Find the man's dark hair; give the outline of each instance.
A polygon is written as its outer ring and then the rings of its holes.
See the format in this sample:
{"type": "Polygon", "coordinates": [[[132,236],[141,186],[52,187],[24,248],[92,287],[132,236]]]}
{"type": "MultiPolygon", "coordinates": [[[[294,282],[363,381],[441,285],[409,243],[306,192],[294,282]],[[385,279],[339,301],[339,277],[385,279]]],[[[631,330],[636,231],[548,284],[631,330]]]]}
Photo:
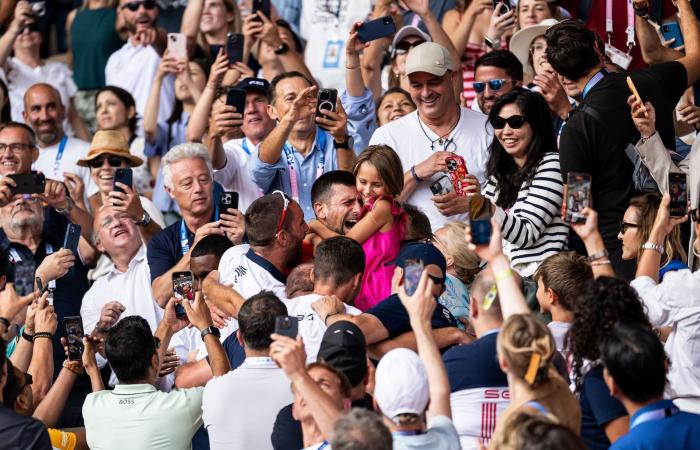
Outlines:
{"type": "MultiPolygon", "coordinates": [[[[257,246],[268,246],[275,238],[276,230],[282,214],[284,206],[284,201],[282,197],[279,193],[272,193],[257,199],[250,204],[246,211],[245,218],[245,223],[246,235],[250,244],[257,246]]],[[[290,215],[288,211],[281,229],[286,229],[285,224],[289,222],[290,215]]]]}
{"type": "Polygon", "coordinates": [[[330,281],[333,285],[338,286],[348,282],[355,276],[364,272],[365,266],[365,255],[361,246],[354,239],[344,236],[337,236],[323,241],[315,248],[314,269],[314,275],[315,279],[330,281]]]}
{"type": "Polygon", "coordinates": [[[288,313],[286,306],[275,294],[269,291],[264,290],[259,293],[251,297],[244,302],[238,313],[239,331],[246,347],[252,350],[260,351],[268,349],[272,341],[270,336],[275,330],[275,322],[277,316],[286,316],[288,313]]]}
{"type": "Polygon", "coordinates": [[[156,341],[152,333],[148,322],[142,316],[129,316],[121,320],[109,330],[105,344],[105,354],[110,365],[120,382],[132,383],[146,379],[153,355],[156,351],[156,341]]]}
{"type": "Polygon", "coordinates": [[[276,97],[276,90],[277,84],[283,80],[291,78],[302,78],[311,86],[317,84],[299,71],[289,71],[287,72],[283,72],[277,75],[271,80],[268,98],[270,104],[274,104],[276,97]]]}
{"type": "Polygon", "coordinates": [[[545,34],[547,45],[546,54],[547,60],[556,72],[574,82],[584,76],[593,68],[600,65],[602,49],[598,48],[595,32],[589,29],[582,22],[570,20],[562,22],[549,28],[545,34]]]}
{"type": "Polygon", "coordinates": [[[0,339],[0,371],[1,373],[3,366],[4,368],[7,360],[6,349],[6,344],[4,340],[5,339],[0,339]]]}
{"type": "Polygon", "coordinates": [[[24,130],[27,134],[32,145],[36,146],[36,134],[32,128],[25,124],[20,122],[12,121],[0,124],[0,133],[6,129],[17,128],[24,130]]]}
{"type": "Polygon", "coordinates": [[[522,81],[523,79],[523,65],[513,53],[507,50],[494,50],[483,55],[475,61],[474,72],[481,66],[491,66],[500,68],[505,70],[511,80],[522,81]]]}
{"type": "Polygon", "coordinates": [[[332,189],[334,185],[339,184],[345,186],[354,187],[356,183],[354,175],[350,172],[341,170],[335,170],[333,171],[325,172],[313,184],[311,192],[311,201],[313,205],[318,202],[325,203],[329,200],[328,198],[332,193],[332,189]]]}
{"type": "Polygon", "coordinates": [[[191,258],[209,255],[214,255],[218,261],[221,258],[224,252],[234,245],[229,239],[224,236],[216,234],[212,234],[204,237],[193,247],[191,254],[191,258]]]}
{"type": "Polygon", "coordinates": [[[632,323],[618,322],[610,332],[600,341],[599,349],[602,362],[624,395],[635,403],[642,403],[659,398],[663,395],[666,382],[666,355],[662,344],[657,336],[649,328],[632,323]]]}
{"type": "Polygon", "coordinates": [[[429,218],[427,216],[424,212],[414,205],[406,203],[402,203],[402,207],[408,217],[405,235],[403,242],[424,242],[432,236],[432,229],[429,218]]]}

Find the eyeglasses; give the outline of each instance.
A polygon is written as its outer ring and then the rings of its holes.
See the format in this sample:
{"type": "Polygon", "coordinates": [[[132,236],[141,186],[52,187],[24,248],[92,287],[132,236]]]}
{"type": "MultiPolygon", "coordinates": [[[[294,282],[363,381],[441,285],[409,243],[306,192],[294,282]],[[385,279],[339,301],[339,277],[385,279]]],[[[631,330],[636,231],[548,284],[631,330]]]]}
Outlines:
{"type": "Polygon", "coordinates": [[[25,24],[20,31],[20,34],[24,33],[25,29],[31,32],[38,32],[39,30],[39,25],[35,22],[25,24]]]}
{"type": "Polygon", "coordinates": [[[539,43],[534,45],[530,47],[529,52],[532,54],[545,52],[547,48],[547,45],[543,43],[539,43]]]}
{"type": "Polygon", "coordinates": [[[491,123],[494,129],[500,130],[504,128],[506,124],[512,129],[520,129],[527,121],[523,116],[519,115],[514,115],[507,118],[497,116],[491,119],[491,123]]]}
{"type": "Polygon", "coordinates": [[[473,88],[476,93],[482,93],[485,89],[487,82],[489,87],[493,91],[497,91],[502,88],[504,83],[508,82],[512,82],[514,80],[504,79],[494,79],[486,82],[473,82],[472,84],[473,88]]]}
{"type": "Polygon", "coordinates": [[[141,2],[140,1],[128,2],[121,6],[121,9],[127,9],[132,12],[136,12],[142,4],[145,9],[150,10],[155,8],[156,4],[155,0],[146,0],[141,2]]]}
{"type": "MultiPolygon", "coordinates": [[[[124,161],[124,159],[118,156],[108,156],[106,159],[110,167],[120,167],[124,161]]],[[[102,166],[104,162],[105,158],[98,158],[91,160],[87,161],[87,165],[92,168],[98,168],[102,166]]]]}
{"type": "Polygon", "coordinates": [[[284,204],[279,222],[276,229],[275,237],[278,237],[280,232],[282,231],[282,227],[286,217],[288,208],[290,201],[286,194],[280,190],[272,191],[272,194],[280,194],[284,200],[284,204]]]}
{"type": "Polygon", "coordinates": [[[17,154],[22,152],[23,150],[30,149],[34,148],[35,146],[30,144],[20,143],[14,143],[8,144],[0,143],[0,154],[4,153],[5,151],[9,149],[11,153],[17,154]]]}
{"type": "Polygon", "coordinates": [[[621,221],[620,224],[620,233],[623,234],[630,228],[639,228],[639,225],[637,224],[625,222],[626,221],[621,221]]]}
{"type": "Polygon", "coordinates": [[[398,43],[394,49],[394,53],[398,55],[401,54],[405,54],[411,49],[425,42],[425,41],[420,40],[422,41],[411,42],[407,42],[405,41],[398,43]]]}

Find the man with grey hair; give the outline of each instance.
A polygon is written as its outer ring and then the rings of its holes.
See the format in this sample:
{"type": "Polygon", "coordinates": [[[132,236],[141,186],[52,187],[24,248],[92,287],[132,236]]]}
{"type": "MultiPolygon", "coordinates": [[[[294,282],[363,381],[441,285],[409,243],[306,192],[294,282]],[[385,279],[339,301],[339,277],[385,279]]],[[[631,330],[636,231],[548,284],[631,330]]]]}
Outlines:
{"type": "Polygon", "coordinates": [[[392,436],[389,430],[383,423],[381,418],[375,413],[364,408],[358,408],[356,407],[341,416],[335,423],[330,439],[330,446],[335,450],[386,450],[392,448],[392,436]]]}
{"type": "Polygon", "coordinates": [[[164,229],[153,237],[148,245],[147,257],[151,275],[153,297],[159,304],[164,305],[172,295],[172,273],[182,271],[188,271],[190,266],[190,251],[203,237],[213,234],[225,235],[235,244],[241,243],[244,229],[243,217],[238,210],[218,211],[218,194],[215,199],[215,184],[213,180],[211,160],[205,146],[197,143],[184,143],[174,147],[162,158],[161,165],[165,189],[178,206],[182,215],[181,219],[164,229]]]}

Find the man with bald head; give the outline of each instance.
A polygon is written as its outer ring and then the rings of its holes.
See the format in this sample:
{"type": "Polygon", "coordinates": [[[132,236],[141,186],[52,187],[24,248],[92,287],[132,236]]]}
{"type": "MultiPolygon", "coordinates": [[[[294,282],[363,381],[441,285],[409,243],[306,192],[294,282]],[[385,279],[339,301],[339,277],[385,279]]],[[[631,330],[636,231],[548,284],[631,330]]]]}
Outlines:
{"type": "Polygon", "coordinates": [[[82,196],[86,198],[97,190],[93,183],[88,168],[77,166],[77,161],[86,156],[90,144],[77,138],[67,136],[63,128],[64,120],[66,116],[66,109],[57,90],[51,85],[44,83],[38,83],[31,86],[24,95],[24,107],[23,118],[36,134],[36,138],[39,149],[39,154],[32,166],[33,170],[41,171],[49,179],[65,182],[67,186],[73,193],[80,178],[84,187],[82,196]]]}

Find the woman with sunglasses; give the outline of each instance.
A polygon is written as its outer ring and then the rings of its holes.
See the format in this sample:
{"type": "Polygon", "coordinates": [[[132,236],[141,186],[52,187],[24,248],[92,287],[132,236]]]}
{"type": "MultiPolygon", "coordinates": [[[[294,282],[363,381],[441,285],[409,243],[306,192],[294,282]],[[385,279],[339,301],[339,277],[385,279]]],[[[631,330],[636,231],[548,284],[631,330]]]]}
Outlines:
{"type": "Polygon", "coordinates": [[[505,249],[515,270],[522,276],[528,292],[533,299],[537,287],[531,277],[544,259],[567,248],[568,227],[559,216],[563,195],[563,186],[555,137],[547,104],[541,95],[522,88],[517,88],[498,99],[489,115],[489,120],[495,131],[496,137],[490,147],[490,156],[487,164],[488,182],[482,194],[476,194],[472,202],[472,218],[485,213],[495,218],[503,234],[505,249]]]}
{"type": "MultiPolygon", "coordinates": [[[[622,243],[622,260],[637,260],[645,248],[644,246],[649,240],[651,230],[661,202],[661,197],[655,193],[646,193],[632,198],[621,223],[618,238],[622,243]]],[[[686,253],[682,247],[680,229],[676,226],[657,247],[661,253],[661,267],[658,274],[659,280],[663,280],[665,273],[688,268],[685,262],[687,260],[686,253]]]]}

